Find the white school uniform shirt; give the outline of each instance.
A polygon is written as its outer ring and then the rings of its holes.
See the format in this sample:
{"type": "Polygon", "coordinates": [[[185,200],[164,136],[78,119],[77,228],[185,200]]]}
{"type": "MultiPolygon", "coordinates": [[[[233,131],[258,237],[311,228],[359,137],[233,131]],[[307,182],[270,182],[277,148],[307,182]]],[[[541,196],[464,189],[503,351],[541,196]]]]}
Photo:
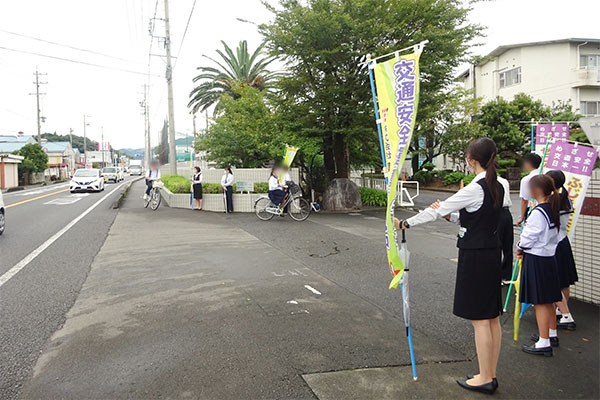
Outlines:
{"type": "Polygon", "coordinates": [[[198,184],[202,183],[202,174],[201,172],[197,174],[194,174],[192,177],[192,184],[198,184]]]}
{"type": "Polygon", "coordinates": [[[234,178],[232,174],[227,173],[225,174],[224,174],[221,180],[221,185],[224,186],[233,186],[234,178]]]}
{"type": "Polygon", "coordinates": [[[527,175],[521,179],[520,186],[520,198],[529,201],[532,199],[530,192],[529,183],[530,179],[534,176],[539,175],[539,171],[540,170],[536,169],[532,171],[527,175]]]}
{"type": "Polygon", "coordinates": [[[282,179],[281,178],[281,183],[285,186],[287,182],[292,180],[290,174],[286,172],[282,179]]]}
{"type": "MultiPolygon", "coordinates": [[[[458,222],[458,211],[465,208],[467,212],[471,213],[480,209],[483,204],[484,198],[484,193],[483,189],[477,182],[482,179],[485,179],[486,172],[484,171],[476,176],[472,182],[456,193],[440,203],[440,208],[434,209],[429,207],[418,214],[406,220],[410,226],[414,226],[434,221],[447,215],[451,215],[451,222],[458,222]]],[[[503,207],[509,206],[504,203],[506,196],[503,200],[503,207]]]]}
{"type": "Polygon", "coordinates": [[[272,175],[269,179],[268,183],[269,185],[269,191],[276,190],[283,190],[277,177],[273,176],[272,175]]]}
{"type": "Polygon", "coordinates": [[[556,228],[551,228],[549,222],[549,217],[541,207],[537,207],[533,209],[525,223],[517,247],[526,253],[538,256],[549,257],[554,256],[556,252],[556,248],[559,241],[559,230],[556,228]]]}
{"type": "Polygon", "coordinates": [[[146,178],[150,180],[160,180],[161,178],[161,174],[160,169],[155,170],[149,169],[148,170],[146,173],[146,178]]]}
{"type": "Polygon", "coordinates": [[[508,180],[505,179],[499,176],[498,177],[498,182],[502,185],[504,190],[503,207],[508,207],[508,208],[512,207],[512,201],[510,195],[510,186],[508,180]]]}

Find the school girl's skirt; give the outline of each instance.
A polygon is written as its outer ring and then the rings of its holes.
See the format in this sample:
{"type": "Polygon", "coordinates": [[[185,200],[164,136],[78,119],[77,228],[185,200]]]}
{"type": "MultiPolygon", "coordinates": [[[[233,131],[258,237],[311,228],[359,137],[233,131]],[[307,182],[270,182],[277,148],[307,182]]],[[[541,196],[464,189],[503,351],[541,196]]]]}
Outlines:
{"type": "Polygon", "coordinates": [[[458,265],[455,290],[453,313],[457,316],[470,320],[491,319],[500,316],[502,307],[501,301],[501,251],[498,247],[489,249],[459,249],[458,265]]]}
{"type": "Polygon", "coordinates": [[[562,288],[566,288],[578,281],[578,276],[574,259],[569,239],[566,237],[558,243],[555,256],[556,257],[560,286],[562,288]]]}
{"type": "Polygon", "coordinates": [[[522,263],[522,267],[520,287],[520,302],[532,304],[546,304],[560,301],[562,297],[559,276],[556,260],[554,256],[547,257],[524,253],[522,263]]]}

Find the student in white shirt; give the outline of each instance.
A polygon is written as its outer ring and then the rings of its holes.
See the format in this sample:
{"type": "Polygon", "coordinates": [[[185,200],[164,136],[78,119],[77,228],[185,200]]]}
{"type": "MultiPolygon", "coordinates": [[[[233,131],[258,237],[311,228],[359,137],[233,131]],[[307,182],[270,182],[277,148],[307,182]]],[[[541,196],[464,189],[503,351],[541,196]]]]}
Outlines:
{"type": "Polygon", "coordinates": [[[558,342],[554,304],[562,299],[558,270],[555,255],[559,237],[560,217],[560,197],[552,179],[545,175],[539,175],[531,178],[529,182],[529,189],[533,198],[537,201],[538,205],[532,210],[526,221],[518,244],[517,257],[522,259],[522,266],[520,286],[520,303],[534,304],[539,334],[533,336],[534,344],[521,346],[524,352],[537,355],[552,356],[552,347],[558,347],[558,342]]]}
{"type": "Polygon", "coordinates": [[[281,182],[278,176],[278,172],[281,170],[276,167],[274,167],[271,172],[271,174],[268,182],[269,188],[268,196],[272,203],[276,205],[276,206],[280,206],[286,194],[284,187],[285,184],[281,182]]]}
{"type": "Polygon", "coordinates": [[[196,204],[196,210],[201,210],[202,208],[203,195],[202,190],[202,174],[199,166],[194,167],[195,172],[192,176],[191,180],[193,196],[196,204]]]}
{"type": "Polygon", "coordinates": [[[147,199],[153,186],[153,182],[161,180],[161,174],[159,166],[159,162],[157,160],[153,160],[150,165],[150,167],[146,173],[145,182],[146,180],[147,187],[144,195],[144,199],[147,199]]]}
{"type": "Polygon", "coordinates": [[[501,277],[501,257],[498,230],[501,211],[504,204],[504,187],[497,181],[496,162],[497,149],[494,142],[488,138],[481,138],[471,142],[466,152],[469,168],[477,174],[471,183],[444,201],[438,203],[405,221],[395,219],[396,227],[406,229],[416,225],[434,221],[442,217],[460,223],[457,246],[459,249],[458,264],[453,311],[455,315],[470,320],[474,328],[476,347],[480,373],[469,379],[456,381],[460,386],[466,389],[491,394],[498,388],[496,373],[501,341],[501,329],[499,317],[502,308],[501,277]]]}
{"type": "Polygon", "coordinates": [[[226,200],[226,208],[225,213],[234,213],[233,204],[233,191],[234,177],[232,171],[230,167],[226,167],[224,170],[224,174],[221,180],[221,185],[224,191],[226,200]]]}
{"type": "Polygon", "coordinates": [[[523,167],[528,174],[521,179],[520,186],[521,210],[521,214],[516,224],[519,225],[527,218],[527,212],[532,198],[529,187],[529,180],[534,176],[539,175],[539,167],[542,161],[540,156],[534,153],[528,153],[523,160],[523,167]]]}
{"type": "Polygon", "coordinates": [[[560,284],[562,295],[562,300],[556,304],[561,317],[557,324],[558,328],[572,330],[576,329],[576,323],[572,316],[568,306],[568,302],[570,295],[570,286],[578,281],[578,276],[574,258],[567,231],[567,226],[574,211],[572,202],[569,197],[567,189],[564,186],[566,179],[564,173],[559,170],[547,171],[546,175],[550,176],[554,180],[555,186],[559,192],[561,201],[560,220],[559,241],[556,251],[556,257],[560,284]]]}

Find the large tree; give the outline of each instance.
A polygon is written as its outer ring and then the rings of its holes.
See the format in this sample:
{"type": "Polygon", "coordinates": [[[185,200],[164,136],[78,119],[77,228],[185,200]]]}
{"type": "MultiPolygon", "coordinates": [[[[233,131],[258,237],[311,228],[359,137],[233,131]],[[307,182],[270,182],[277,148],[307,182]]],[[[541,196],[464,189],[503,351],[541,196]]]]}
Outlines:
{"type": "Polygon", "coordinates": [[[19,165],[19,174],[35,172],[41,172],[45,171],[48,167],[48,157],[40,145],[36,143],[37,144],[27,144],[17,151],[13,153],[24,157],[24,159],[19,165]]]}
{"type": "Polygon", "coordinates": [[[380,164],[377,133],[373,115],[368,75],[364,63],[366,54],[380,55],[418,43],[426,39],[430,41],[421,57],[421,96],[412,150],[418,150],[418,137],[424,137],[427,143],[437,140],[435,118],[440,106],[445,100],[445,88],[452,82],[454,69],[469,56],[469,43],[479,35],[481,28],[468,22],[469,7],[459,0],[279,0],[279,6],[264,5],[273,13],[273,21],[260,27],[271,55],[281,57],[287,64],[289,76],[280,82],[281,94],[292,106],[294,116],[302,123],[299,134],[320,139],[323,151],[327,177],[348,177],[351,165],[380,164]]]}
{"type": "Polygon", "coordinates": [[[233,86],[239,83],[244,83],[256,89],[263,90],[271,88],[274,82],[281,74],[269,71],[268,66],[274,61],[274,57],[268,57],[263,54],[264,43],[257,47],[251,55],[249,51],[247,43],[244,39],[239,44],[234,53],[228,45],[222,40],[224,51],[216,50],[220,60],[204,55],[204,57],[213,62],[217,66],[201,66],[197,68],[201,73],[193,78],[193,82],[198,84],[191,92],[188,106],[192,113],[205,110],[211,106],[217,104],[222,95],[235,96],[233,86]]]}

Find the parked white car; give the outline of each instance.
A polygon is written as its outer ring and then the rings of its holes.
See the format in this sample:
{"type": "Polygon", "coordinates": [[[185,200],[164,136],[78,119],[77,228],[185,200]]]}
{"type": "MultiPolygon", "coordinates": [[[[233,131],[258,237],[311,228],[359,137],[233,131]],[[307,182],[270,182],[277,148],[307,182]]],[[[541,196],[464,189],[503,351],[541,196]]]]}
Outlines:
{"type": "Polygon", "coordinates": [[[78,169],[73,176],[70,183],[70,189],[71,193],[83,191],[104,191],[104,177],[99,169],[78,169]]]}
{"type": "Polygon", "coordinates": [[[102,169],[102,174],[104,177],[104,181],[107,182],[111,181],[115,183],[119,182],[121,179],[118,169],[119,168],[113,167],[106,167],[102,169]]]}
{"type": "Polygon", "coordinates": [[[5,206],[3,200],[2,192],[0,192],[0,235],[2,235],[5,229],[5,206]]]}

